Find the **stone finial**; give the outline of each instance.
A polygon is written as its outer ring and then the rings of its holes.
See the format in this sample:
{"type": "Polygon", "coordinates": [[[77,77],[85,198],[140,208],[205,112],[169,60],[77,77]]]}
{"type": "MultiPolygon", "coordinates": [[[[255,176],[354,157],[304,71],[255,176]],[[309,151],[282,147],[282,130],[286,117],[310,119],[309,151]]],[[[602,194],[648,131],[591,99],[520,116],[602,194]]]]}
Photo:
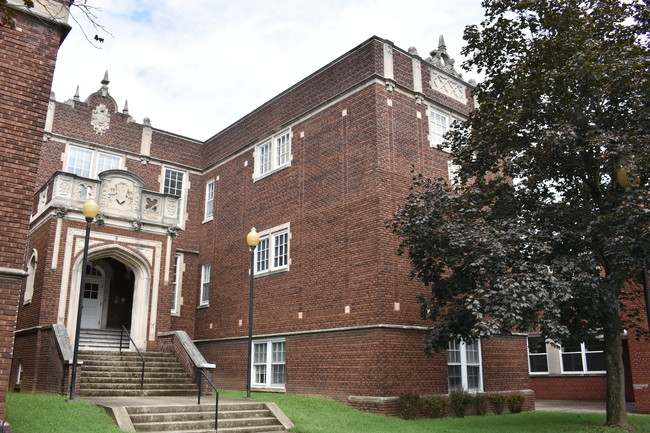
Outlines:
{"type": "Polygon", "coordinates": [[[51,91],[50,96],[50,100],[55,100],[55,92],[53,91],[51,91]]]}
{"type": "Polygon", "coordinates": [[[151,123],[150,118],[146,117],[145,117],[143,121],[143,125],[147,126],[151,126],[151,123]]]}
{"type": "Polygon", "coordinates": [[[79,101],[80,99],[80,92],[79,85],[77,85],[75,93],[73,97],[74,102],[75,101],[79,101]]]}
{"type": "Polygon", "coordinates": [[[463,76],[455,70],[454,65],[455,61],[447,54],[446,46],[443,35],[440,35],[439,40],[438,48],[431,51],[430,53],[431,57],[427,58],[426,61],[439,68],[447,72],[456,77],[460,78],[463,76]]]}
{"type": "Polygon", "coordinates": [[[417,49],[415,46],[410,46],[408,50],[408,53],[412,55],[419,56],[417,49]]]}
{"type": "Polygon", "coordinates": [[[125,100],[124,109],[123,107],[123,112],[124,114],[128,114],[129,113],[128,104],[128,100],[125,100]]]}
{"type": "Polygon", "coordinates": [[[102,85],[107,86],[110,82],[108,76],[108,70],[106,70],[105,73],[104,77],[101,82],[102,85]]]}

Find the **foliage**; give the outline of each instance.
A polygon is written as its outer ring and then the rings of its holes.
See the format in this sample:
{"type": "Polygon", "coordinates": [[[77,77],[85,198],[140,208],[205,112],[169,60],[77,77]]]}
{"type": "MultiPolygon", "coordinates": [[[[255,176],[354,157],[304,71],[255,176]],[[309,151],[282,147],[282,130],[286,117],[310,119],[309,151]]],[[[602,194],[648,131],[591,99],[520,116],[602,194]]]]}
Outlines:
{"type": "Polygon", "coordinates": [[[473,400],[471,395],[467,391],[460,389],[452,391],[449,395],[450,406],[454,413],[456,417],[465,417],[466,412],[473,400]]]}
{"type": "Polygon", "coordinates": [[[425,340],[428,354],[448,347],[448,341],[539,330],[545,338],[561,343],[583,341],[593,334],[603,334],[608,373],[608,424],[625,426],[624,387],[622,383],[621,334],[625,328],[642,336],[643,300],[640,285],[643,260],[650,255],[650,77],[650,12],[646,0],[524,0],[483,0],[486,18],[480,26],[469,26],[465,31],[467,65],[485,73],[485,80],[474,89],[480,107],[447,134],[453,163],[460,166],[457,182],[449,186],[444,178],[430,179],[415,173],[407,201],[395,214],[389,226],[400,238],[399,254],[409,254],[413,276],[431,287],[431,297],[420,296],[421,316],[433,322],[425,340]]]}
{"type": "Polygon", "coordinates": [[[486,414],[488,409],[488,401],[486,396],[482,394],[477,394],[473,396],[473,405],[475,410],[475,414],[477,415],[481,415],[481,416],[486,414]]]}
{"type": "Polygon", "coordinates": [[[427,397],[422,401],[423,409],[423,415],[429,418],[441,418],[445,416],[447,412],[447,403],[445,399],[437,397],[427,397]]]}
{"type": "Polygon", "coordinates": [[[406,393],[399,396],[398,402],[399,410],[401,418],[409,420],[417,418],[420,414],[421,410],[422,401],[419,395],[411,393],[406,393]]]}
{"type": "Polygon", "coordinates": [[[505,405],[505,398],[503,395],[497,394],[490,397],[490,401],[492,406],[493,412],[498,415],[500,415],[503,413],[505,405]]]}
{"type": "Polygon", "coordinates": [[[524,397],[521,395],[517,394],[513,394],[508,397],[507,401],[509,412],[514,414],[515,413],[520,413],[523,409],[524,397]]]}

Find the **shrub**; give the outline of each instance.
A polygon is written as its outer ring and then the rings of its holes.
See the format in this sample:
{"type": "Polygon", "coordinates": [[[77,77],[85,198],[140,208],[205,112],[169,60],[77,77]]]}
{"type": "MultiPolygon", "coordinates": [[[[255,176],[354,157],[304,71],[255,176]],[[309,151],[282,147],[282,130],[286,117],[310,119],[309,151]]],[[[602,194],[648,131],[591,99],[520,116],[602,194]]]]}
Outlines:
{"type": "Polygon", "coordinates": [[[473,401],[476,415],[484,415],[487,413],[488,407],[488,403],[487,399],[484,395],[480,394],[476,394],[473,398],[473,401]]]}
{"type": "Polygon", "coordinates": [[[494,413],[499,415],[503,413],[504,411],[505,403],[505,399],[503,395],[496,394],[498,395],[493,395],[490,399],[494,413]]]}
{"type": "Polygon", "coordinates": [[[421,411],[422,402],[420,397],[416,394],[411,393],[407,393],[399,396],[398,404],[401,418],[408,420],[417,418],[421,411]]]}
{"type": "Polygon", "coordinates": [[[524,398],[522,395],[514,394],[516,395],[511,395],[508,399],[508,406],[510,413],[519,413],[521,412],[523,408],[524,398]]]}
{"type": "Polygon", "coordinates": [[[445,400],[441,398],[431,397],[427,397],[422,401],[425,416],[431,418],[440,418],[446,415],[447,404],[445,400]]]}
{"type": "Polygon", "coordinates": [[[458,417],[464,417],[467,410],[472,401],[472,396],[467,392],[463,390],[456,390],[451,392],[449,397],[450,401],[450,405],[454,413],[458,417]]]}

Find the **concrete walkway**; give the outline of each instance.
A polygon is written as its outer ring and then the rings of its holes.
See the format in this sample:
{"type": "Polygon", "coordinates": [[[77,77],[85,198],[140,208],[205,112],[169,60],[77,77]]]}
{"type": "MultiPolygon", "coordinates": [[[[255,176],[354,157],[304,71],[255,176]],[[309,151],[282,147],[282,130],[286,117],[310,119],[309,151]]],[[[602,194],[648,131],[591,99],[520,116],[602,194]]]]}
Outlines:
{"type": "MultiPolygon", "coordinates": [[[[583,413],[606,413],[606,407],[605,402],[599,401],[586,401],[564,400],[535,400],[535,411],[556,412],[583,413]]],[[[628,403],[627,408],[627,413],[634,413],[634,403],[628,403]]]]}

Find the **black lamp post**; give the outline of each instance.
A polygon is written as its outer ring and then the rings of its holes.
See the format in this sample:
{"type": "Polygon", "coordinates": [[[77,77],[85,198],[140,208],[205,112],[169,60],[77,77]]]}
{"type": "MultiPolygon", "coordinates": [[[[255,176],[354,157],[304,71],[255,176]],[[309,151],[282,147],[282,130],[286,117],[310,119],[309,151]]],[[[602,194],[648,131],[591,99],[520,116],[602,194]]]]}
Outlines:
{"type": "Polygon", "coordinates": [[[252,335],[253,313],[254,276],[254,271],[255,261],[254,252],[260,240],[260,236],[253,227],[246,237],[246,241],[250,250],[250,275],[249,298],[248,334],[248,352],[247,377],[246,398],[250,398],[251,390],[252,351],[252,335]]]}
{"type": "Polygon", "coordinates": [[[74,401],[76,381],[76,375],[78,359],[78,354],[80,333],[84,291],[89,242],[91,223],[97,215],[99,210],[99,206],[94,199],[88,199],[82,207],[82,213],[86,220],[86,227],[84,249],[81,272],[81,278],[78,302],[75,336],[72,369],[72,373],[70,387],[70,396],[68,401],[74,401]]]}

